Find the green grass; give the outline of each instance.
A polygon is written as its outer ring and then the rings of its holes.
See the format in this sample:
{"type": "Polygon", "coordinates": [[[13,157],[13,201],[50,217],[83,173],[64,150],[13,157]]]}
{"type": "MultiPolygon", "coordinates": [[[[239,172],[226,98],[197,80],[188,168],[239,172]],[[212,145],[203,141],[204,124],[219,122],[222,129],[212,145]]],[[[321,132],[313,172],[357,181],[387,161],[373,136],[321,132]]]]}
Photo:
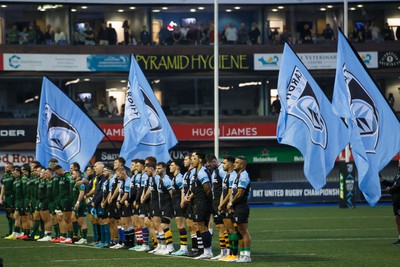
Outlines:
{"type": "MultiPolygon", "coordinates": [[[[391,206],[380,206],[373,208],[361,206],[351,210],[328,206],[328,207],[260,208],[252,209],[249,226],[252,237],[252,261],[251,266],[392,266],[398,266],[400,247],[391,245],[397,237],[391,206]]],[[[170,256],[159,256],[138,252],[122,251],[46,243],[0,240],[0,255],[4,260],[4,266],[30,266],[86,266],[151,266],[214,266],[241,265],[237,263],[225,263],[174,257],[170,256]]],[[[1,215],[0,224],[1,233],[6,232],[6,224],[5,215],[1,215]]],[[[217,237],[213,239],[214,253],[218,253],[217,237]]],[[[177,248],[178,236],[174,230],[174,239],[177,248]]]]}

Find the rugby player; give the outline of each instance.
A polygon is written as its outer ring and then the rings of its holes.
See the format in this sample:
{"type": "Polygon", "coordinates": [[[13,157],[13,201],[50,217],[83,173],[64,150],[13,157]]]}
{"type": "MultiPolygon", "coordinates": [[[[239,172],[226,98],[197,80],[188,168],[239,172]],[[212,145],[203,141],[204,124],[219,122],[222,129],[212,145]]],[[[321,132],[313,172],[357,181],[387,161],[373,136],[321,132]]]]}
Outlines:
{"type": "MultiPolygon", "coordinates": [[[[86,204],[84,200],[86,189],[86,183],[79,183],[82,179],[82,174],[79,169],[75,169],[72,173],[72,177],[74,184],[72,191],[72,203],[74,203],[74,211],[72,216],[79,225],[81,232],[81,238],[74,243],[80,245],[87,244],[87,232],[88,232],[87,228],[86,219],[87,211],[86,204]]],[[[74,228],[75,235],[78,231],[75,232],[74,228]]]]}
{"type": "Polygon", "coordinates": [[[246,170],[247,161],[245,157],[241,156],[236,157],[234,164],[234,169],[237,173],[237,176],[233,182],[232,186],[232,190],[231,199],[227,206],[227,209],[232,209],[234,221],[237,225],[239,236],[240,255],[236,262],[245,263],[251,262],[250,250],[251,244],[251,238],[250,234],[248,230],[248,219],[250,211],[249,206],[247,201],[249,193],[250,187],[250,179],[248,174],[246,170]]]}
{"type": "Polygon", "coordinates": [[[69,172],[65,171],[60,165],[56,165],[54,168],[55,175],[59,177],[59,192],[60,194],[59,203],[62,213],[62,220],[60,225],[61,235],[59,241],[60,243],[71,244],[74,242],[72,240],[73,236],[73,230],[71,216],[72,218],[72,207],[73,205],[71,191],[71,183],[74,183],[69,172]]]}
{"type": "Polygon", "coordinates": [[[225,236],[226,241],[229,248],[224,258],[217,259],[220,261],[231,262],[235,262],[238,258],[238,234],[235,228],[234,223],[229,212],[231,212],[226,207],[231,198],[232,186],[233,181],[236,179],[237,174],[233,166],[235,158],[231,156],[226,156],[223,160],[223,167],[226,174],[223,180],[222,187],[221,200],[218,209],[223,216],[223,221],[224,225],[227,230],[227,234],[225,236]]]}
{"type": "Polygon", "coordinates": [[[3,237],[3,238],[9,236],[13,233],[13,230],[15,223],[13,216],[14,211],[15,197],[13,190],[13,188],[14,176],[12,175],[13,165],[12,163],[8,162],[6,163],[5,164],[5,170],[3,176],[1,180],[0,205],[4,205],[5,210],[8,223],[8,234],[4,236],[3,237]]]}
{"type": "Polygon", "coordinates": [[[212,260],[217,260],[226,256],[227,254],[227,248],[225,239],[226,229],[223,223],[223,215],[218,209],[219,204],[220,206],[222,190],[222,185],[223,177],[225,177],[226,173],[223,168],[223,164],[219,162],[215,155],[209,153],[206,157],[207,164],[210,170],[212,170],[211,180],[212,182],[213,209],[213,213],[214,222],[218,231],[219,241],[221,251],[220,254],[212,258],[212,260]]]}
{"type": "Polygon", "coordinates": [[[121,212],[121,224],[125,233],[124,232],[125,239],[123,244],[113,248],[118,249],[128,249],[134,246],[134,229],[131,218],[131,207],[128,201],[124,202],[127,198],[129,193],[125,193],[130,191],[131,179],[127,174],[124,167],[120,166],[116,171],[116,175],[119,181],[121,181],[119,189],[119,194],[117,202],[117,207],[121,212]],[[127,188],[124,188],[126,184],[127,188]]]}
{"type": "Polygon", "coordinates": [[[170,222],[173,216],[172,197],[172,182],[170,178],[166,173],[167,165],[163,162],[159,162],[156,166],[156,172],[160,179],[157,188],[158,193],[159,197],[159,203],[161,219],[161,227],[164,234],[166,243],[166,247],[164,247],[159,251],[157,253],[162,255],[166,255],[170,254],[174,251],[172,230],[171,232],[170,227],[170,222]]]}
{"type": "Polygon", "coordinates": [[[15,198],[15,210],[13,214],[13,217],[15,221],[14,225],[14,229],[12,233],[8,236],[3,239],[11,240],[14,240],[21,236],[21,214],[22,216],[26,213],[24,213],[23,200],[23,189],[21,175],[21,170],[19,166],[14,166],[12,170],[13,182],[13,189],[12,191],[15,198]]]}
{"type": "Polygon", "coordinates": [[[45,169],[42,173],[41,169],[41,165],[35,168],[37,175],[39,171],[40,173],[38,178],[37,199],[37,208],[36,208],[39,213],[39,217],[44,223],[44,236],[36,241],[52,241],[51,233],[52,235],[52,220],[50,212],[50,199],[54,200],[53,199],[52,194],[52,182],[51,180],[53,176],[53,170],[50,168],[45,169]]]}
{"type": "Polygon", "coordinates": [[[210,182],[210,178],[206,172],[204,167],[205,161],[205,154],[196,151],[192,153],[191,159],[195,172],[192,177],[191,182],[191,194],[185,197],[187,202],[193,200],[193,208],[194,220],[196,223],[196,229],[198,241],[199,249],[201,244],[203,244],[204,248],[202,252],[199,256],[195,257],[195,259],[211,259],[213,255],[211,248],[212,238],[211,234],[208,229],[208,225],[212,210],[212,195],[210,182]]]}
{"type": "Polygon", "coordinates": [[[170,254],[178,256],[184,256],[188,255],[187,240],[187,232],[185,226],[185,221],[184,212],[181,207],[182,197],[183,180],[183,176],[181,173],[181,169],[182,165],[181,161],[177,160],[173,160],[169,166],[172,183],[172,197],[173,215],[175,218],[176,224],[179,232],[180,238],[180,249],[177,251],[170,254]]]}

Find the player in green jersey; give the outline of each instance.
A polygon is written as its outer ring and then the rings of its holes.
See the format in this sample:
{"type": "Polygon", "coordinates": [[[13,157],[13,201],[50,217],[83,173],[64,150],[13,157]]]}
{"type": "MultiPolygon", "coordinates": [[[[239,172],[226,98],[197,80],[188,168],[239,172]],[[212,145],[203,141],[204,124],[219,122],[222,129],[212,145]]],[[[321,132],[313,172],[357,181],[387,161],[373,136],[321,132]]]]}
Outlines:
{"type": "Polygon", "coordinates": [[[8,222],[9,231],[7,235],[5,236],[8,236],[12,234],[15,222],[13,217],[15,200],[14,197],[13,190],[13,186],[14,178],[12,174],[13,164],[9,162],[5,164],[5,171],[1,181],[0,204],[1,205],[5,204],[4,205],[8,222]]]}
{"type": "Polygon", "coordinates": [[[84,200],[84,196],[86,191],[86,183],[79,183],[82,179],[82,174],[79,169],[72,172],[72,178],[74,182],[72,192],[72,200],[74,204],[73,210],[72,217],[76,219],[79,224],[81,231],[81,239],[74,243],[76,244],[87,244],[87,228],[86,219],[87,211],[86,204],[84,200]]]}
{"type": "Polygon", "coordinates": [[[23,203],[24,213],[25,213],[21,218],[22,228],[24,233],[25,234],[19,237],[17,238],[21,240],[28,238],[30,234],[31,226],[31,214],[32,216],[31,209],[31,191],[30,168],[29,164],[24,164],[21,168],[22,176],[21,176],[23,187],[23,203]]]}
{"type": "Polygon", "coordinates": [[[52,231],[52,220],[50,212],[50,199],[52,196],[52,183],[51,179],[53,176],[53,172],[51,168],[47,168],[41,175],[39,179],[38,192],[38,209],[40,213],[40,217],[44,223],[44,236],[37,241],[52,241],[51,235],[52,231]]]}
{"type": "Polygon", "coordinates": [[[15,209],[14,213],[15,225],[13,233],[5,238],[6,239],[10,240],[14,240],[21,236],[21,215],[22,217],[25,213],[24,212],[24,208],[23,204],[24,198],[22,181],[21,176],[21,171],[20,167],[16,166],[12,169],[12,174],[14,178],[13,185],[13,191],[15,198],[15,209]]]}
{"type": "Polygon", "coordinates": [[[55,174],[59,177],[59,190],[60,200],[59,204],[62,212],[62,218],[60,226],[61,234],[60,239],[60,243],[72,244],[72,237],[73,233],[71,217],[72,215],[72,204],[71,187],[70,185],[72,181],[70,173],[63,170],[61,166],[57,165],[54,169],[55,174]],[[68,237],[67,235],[68,232],[68,237]]]}

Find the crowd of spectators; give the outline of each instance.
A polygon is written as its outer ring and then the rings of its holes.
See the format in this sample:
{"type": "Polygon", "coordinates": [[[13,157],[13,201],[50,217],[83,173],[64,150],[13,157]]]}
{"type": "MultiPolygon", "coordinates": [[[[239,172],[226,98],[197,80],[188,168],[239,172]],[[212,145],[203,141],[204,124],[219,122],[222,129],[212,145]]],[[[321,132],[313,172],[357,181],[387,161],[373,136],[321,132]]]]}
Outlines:
{"type": "MultiPolygon", "coordinates": [[[[135,36],[132,31],[127,19],[122,23],[123,33],[123,40],[118,44],[117,32],[111,23],[107,25],[104,21],[98,29],[94,29],[89,22],[82,23],[82,26],[74,30],[70,43],[66,35],[58,25],[54,30],[52,25],[47,25],[46,31],[42,32],[38,26],[33,23],[26,25],[13,24],[11,28],[6,31],[6,44],[31,44],[64,45],[68,43],[79,45],[152,45],[156,44],[165,45],[205,45],[214,43],[214,27],[213,23],[193,24],[185,24],[181,26],[174,24],[170,25],[164,24],[158,33],[158,42],[152,41],[152,35],[147,29],[146,25],[142,25],[140,33],[135,36]]],[[[335,40],[337,34],[328,22],[320,35],[315,35],[311,25],[306,22],[298,32],[293,33],[284,25],[282,29],[278,27],[271,27],[265,42],[269,44],[282,44],[286,42],[293,44],[310,44],[319,42],[323,40],[335,40]]],[[[232,21],[223,27],[222,31],[218,33],[219,42],[223,44],[260,44],[261,31],[255,21],[249,27],[244,22],[237,26],[232,21]]],[[[350,39],[355,42],[364,42],[369,40],[377,42],[400,40],[400,27],[397,27],[396,31],[386,22],[381,30],[374,22],[365,24],[359,23],[354,24],[353,31],[350,35],[350,39]]]]}

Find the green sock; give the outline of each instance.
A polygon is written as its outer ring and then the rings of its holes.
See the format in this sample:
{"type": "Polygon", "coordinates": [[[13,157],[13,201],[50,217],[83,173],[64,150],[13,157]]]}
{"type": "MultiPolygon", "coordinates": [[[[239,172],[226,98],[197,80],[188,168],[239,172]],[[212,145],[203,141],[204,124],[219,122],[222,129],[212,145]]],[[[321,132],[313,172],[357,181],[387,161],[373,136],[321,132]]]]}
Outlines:
{"type": "Polygon", "coordinates": [[[39,234],[42,238],[44,235],[45,230],[44,223],[41,219],[40,224],[40,226],[41,230],[39,234]]]}
{"type": "Polygon", "coordinates": [[[68,231],[68,237],[72,239],[73,237],[73,231],[68,231]]]}

